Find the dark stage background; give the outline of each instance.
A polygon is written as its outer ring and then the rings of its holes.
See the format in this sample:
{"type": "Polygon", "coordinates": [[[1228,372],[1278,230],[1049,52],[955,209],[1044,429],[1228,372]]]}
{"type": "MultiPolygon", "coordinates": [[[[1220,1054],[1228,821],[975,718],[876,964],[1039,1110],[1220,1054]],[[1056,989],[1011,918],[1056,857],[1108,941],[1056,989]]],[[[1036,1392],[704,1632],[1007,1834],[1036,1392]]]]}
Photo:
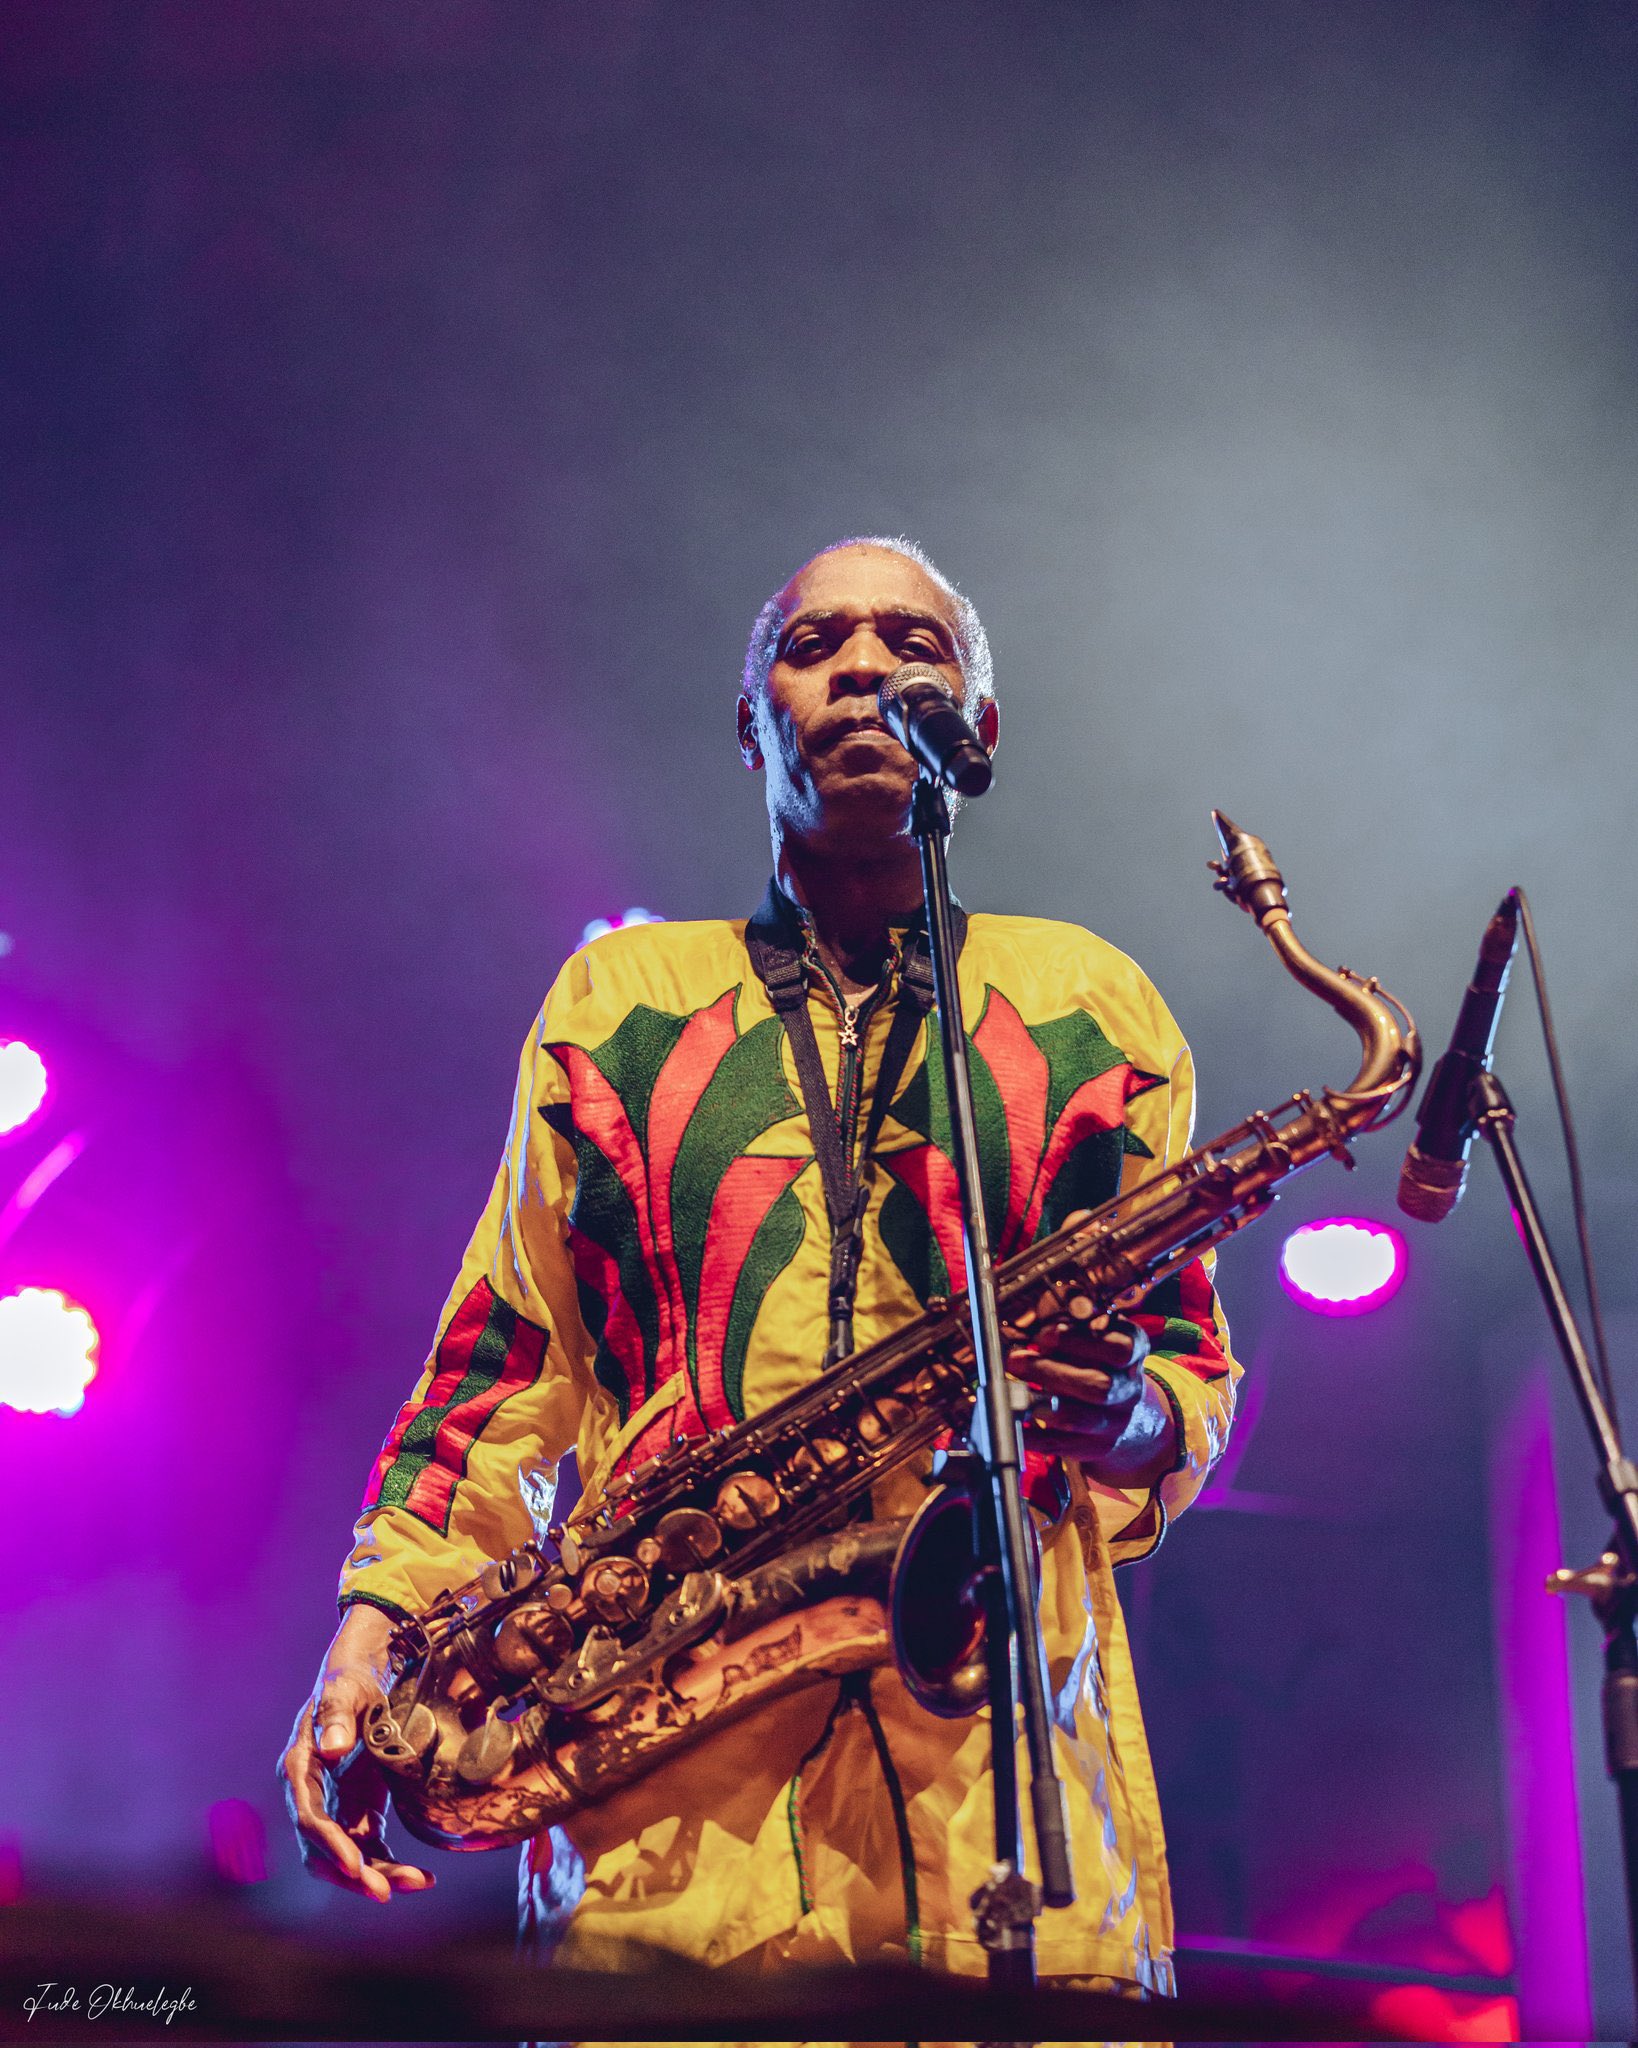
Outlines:
{"type": "MultiPolygon", "coordinates": [[[[1212,803],[1270,840],[1316,951],[1384,976],[1442,1044],[1485,916],[1510,882],[1531,890],[1548,952],[1626,1386],[1635,1347],[1631,847],[1638,625],[1638,13],[1631,5],[1117,0],[540,5],[538,0],[8,0],[0,9],[0,979],[0,1035],[33,1037],[59,1081],[46,1125],[0,1149],[0,1203],[66,1133],[85,1148],[0,1252],[0,1292],[31,1281],[77,1292],[104,1328],[104,1370],[74,1419],[3,1412],[0,1863],[27,1892],[83,1882],[175,1896],[236,1840],[263,1915],[336,1932],[504,1924],[510,1858],[443,1859],[440,1892],[383,1915],[306,1880],[278,1818],[271,1764],[331,1626],[330,1589],[369,1460],[413,1376],[502,1139],[517,1043],[585,921],[640,903],[675,918],[746,911],[765,878],[762,796],[735,757],[730,714],[746,630],[761,598],[818,544],[853,530],[913,533],[980,603],[995,646],[1004,729],[997,788],[957,833],[956,880],[970,905],[1084,920],[1145,962],[1197,1049],[1201,1135],[1353,1067],[1353,1043],[1206,886],[1212,803]]],[[[1562,1625],[1529,1576],[1557,1561],[1548,1405],[1574,1562],[1598,1545],[1585,1455],[1485,1163],[1381,1314],[1321,1323],[1279,1291],[1272,1223],[1230,1248],[1221,1277],[1248,1373],[1248,1413],[1226,1481],[1125,1584],[1170,1824],[1180,1924],[1194,1947],[1341,1956],[1496,1983],[1469,1995],[1386,1990],[1381,2012],[1494,2029],[1631,2034],[1612,1827],[1593,1734],[1596,1631],[1569,1616],[1581,1805],[1565,1746],[1562,1625]]],[[[1500,1038],[1531,1158],[1570,1248],[1544,1071],[1522,991],[1500,1038]]],[[[1281,1215],[1391,1214],[1394,1138],[1301,1185],[1281,1215]]]]}

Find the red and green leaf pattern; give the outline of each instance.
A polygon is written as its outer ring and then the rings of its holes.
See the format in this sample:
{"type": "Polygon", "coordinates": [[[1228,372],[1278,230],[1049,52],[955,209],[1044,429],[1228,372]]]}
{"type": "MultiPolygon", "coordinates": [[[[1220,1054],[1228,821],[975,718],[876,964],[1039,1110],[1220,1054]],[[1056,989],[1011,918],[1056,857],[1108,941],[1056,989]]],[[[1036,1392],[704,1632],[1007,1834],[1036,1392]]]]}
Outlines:
{"type": "Polygon", "coordinates": [[[371,1474],[361,1511],[399,1506],[440,1532],[447,1532],[456,1487],[463,1478],[472,1446],[503,1402],[539,1377],[548,1339],[548,1331],[522,1317],[482,1279],[469,1291],[447,1323],[434,1359],[432,1377],[421,1396],[406,1403],[395,1420],[371,1474]]]}
{"type": "Polygon", "coordinates": [[[783,1200],[812,1157],[810,1150],[771,1156],[747,1148],[799,1109],[781,1066],[781,1026],[771,1017],[740,1033],[737,986],[683,1018],[638,1006],[604,1044],[590,1048],[564,1043],[547,1047],[569,1079],[570,1101],[552,1120],[574,1146],[579,1176],[570,1216],[570,1244],[588,1327],[597,1341],[596,1372],[627,1416],[675,1376],[686,1375],[686,1392],[627,1448],[633,1463],[673,1435],[712,1431],[742,1416],[743,1326],[796,1248],[791,1205],[783,1200]]]}
{"type": "MultiPolygon", "coordinates": [[[[1147,1146],[1125,1127],[1127,1104],[1159,1079],[1133,1066],[1083,1009],[1030,1027],[1009,999],[991,985],[969,1047],[986,1219],[994,1254],[1001,1259],[1053,1230],[1072,1209],[1096,1205],[1117,1191],[1123,1157],[1131,1151],[1147,1155],[1147,1146]]],[[[923,1300],[963,1284],[960,1208],[941,1058],[929,1029],[926,1055],[893,1106],[893,1118],[924,1142],[883,1154],[883,1163],[897,1184],[883,1204],[883,1237],[909,1283],[923,1300]]]]}

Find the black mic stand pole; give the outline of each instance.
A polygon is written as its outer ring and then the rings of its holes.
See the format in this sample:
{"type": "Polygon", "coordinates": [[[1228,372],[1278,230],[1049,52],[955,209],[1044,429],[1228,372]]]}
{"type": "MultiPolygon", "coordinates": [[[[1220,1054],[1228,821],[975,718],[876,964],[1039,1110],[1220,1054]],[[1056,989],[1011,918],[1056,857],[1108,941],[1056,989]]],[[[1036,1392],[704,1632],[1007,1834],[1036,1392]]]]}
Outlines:
{"type": "Polygon", "coordinates": [[[1487,1068],[1474,1077],[1469,1110],[1497,1161],[1524,1247],[1599,1461],[1598,1491],[1615,1524],[1612,1549],[1591,1570],[1555,1572],[1548,1589],[1588,1595],[1605,1633],[1605,1671],[1602,1696],[1607,1770],[1617,1789],[1635,1988],[1638,1984],[1638,1645],[1633,1624],[1638,1606],[1638,1467],[1627,1457],[1580,1334],[1514,1140],[1515,1111],[1498,1078],[1487,1068]]]}
{"type": "Polygon", "coordinates": [[[1034,1922],[1042,1903],[1064,1907],[1074,1896],[1063,1793],[1053,1754],[1036,1575],[1021,1486],[1020,1420],[1028,1391],[1007,1376],[984,1207],[946,858],[950,817],[941,785],[922,773],[916,781],[910,824],[920,850],[930,950],[960,1194],[977,1389],[972,1436],[978,1470],[972,1493],[986,1624],[995,1816],[995,1867],[973,1898],[977,1934],[987,1953],[990,1982],[1009,1989],[1028,1989],[1035,1981],[1034,1922]],[[1031,1802],[1042,1875],[1039,1889],[1023,1873],[1016,1751],[1015,1663],[1031,1772],[1031,1802]]]}

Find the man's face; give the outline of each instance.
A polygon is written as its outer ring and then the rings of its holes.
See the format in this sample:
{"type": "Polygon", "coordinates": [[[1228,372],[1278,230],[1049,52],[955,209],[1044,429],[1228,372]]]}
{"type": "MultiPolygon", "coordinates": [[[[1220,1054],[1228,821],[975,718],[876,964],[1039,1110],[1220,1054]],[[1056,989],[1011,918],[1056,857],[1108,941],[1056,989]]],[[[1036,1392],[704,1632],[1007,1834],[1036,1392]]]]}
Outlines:
{"type": "MultiPolygon", "coordinates": [[[[757,705],[739,699],[739,739],[747,766],[767,772],[770,819],[806,837],[836,829],[861,838],[892,838],[904,832],[916,770],[909,754],[881,723],[877,708],[878,685],[903,662],[927,663],[945,676],[958,703],[964,694],[951,600],[918,565],[893,551],[861,546],[829,551],[802,568],[780,595],[784,619],[767,685],[757,705]]],[[[993,706],[986,706],[979,728],[987,746],[994,745],[993,706]]]]}

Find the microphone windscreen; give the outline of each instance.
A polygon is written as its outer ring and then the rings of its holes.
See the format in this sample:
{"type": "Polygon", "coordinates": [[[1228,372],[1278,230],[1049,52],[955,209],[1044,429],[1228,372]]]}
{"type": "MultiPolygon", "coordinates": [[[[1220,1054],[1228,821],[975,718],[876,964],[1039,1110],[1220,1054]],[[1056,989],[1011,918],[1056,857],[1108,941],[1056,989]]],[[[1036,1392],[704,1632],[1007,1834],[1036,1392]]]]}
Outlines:
{"type": "Polygon", "coordinates": [[[968,797],[984,794],[993,781],[993,767],[987,750],[968,724],[952,684],[938,669],[927,663],[905,663],[890,673],[878,686],[878,703],[884,723],[934,778],[968,797]]]}
{"type": "Polygon", "coordinates": [[[948,680],[936,667],[926,663],[904,663],[892,671],[878,686],[878,702],[884,706],[900,696],[907,688],[919,684],[930,684],[952,703],[956,702],[955,694],[948,680]]]}
{"type": "Polygon", "coordinates": [[[1397,1194],[1398,1205],[1404,1213],[1423,1223],[1436,1223],[1448,1216],[1460,1200],[1464,1191],[1468,1165],[1466,1157],[1450,1160],[1429,1157],[1413,1144],[1408,1152],[1402,1168],[1397,1194]]]}

